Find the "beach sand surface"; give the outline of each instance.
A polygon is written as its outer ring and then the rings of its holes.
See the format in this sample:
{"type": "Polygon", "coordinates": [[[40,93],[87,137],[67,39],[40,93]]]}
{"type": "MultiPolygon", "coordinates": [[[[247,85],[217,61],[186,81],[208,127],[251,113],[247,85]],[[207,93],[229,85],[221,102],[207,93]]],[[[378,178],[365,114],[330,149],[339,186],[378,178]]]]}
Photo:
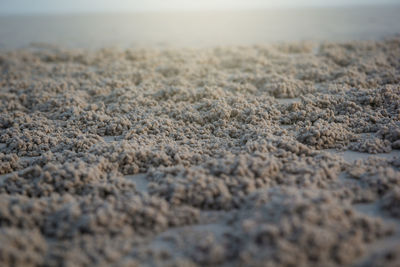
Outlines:
{"type": "MultiPolygon", "coordinates": [[[[246,20],[247,26],[237,27],[238,35],[232,32],[215,39],[225,24],[214,24],[215,32],[204,32],[201,25],[190,25],[194,32],[179,31],[182,21],[198,19],[190,17],[169,17],[165,30],[177,38],[176,43],[168,44],[172,35],[164,36],[161,23],[144,17],[117,17],[111,25],[101,21],[104,16],[0,18],[0,39],[3,46],[0,60],[0,266],[9,266],[355,266],[400,266],[400,39],[396,36],[395,9],[385,9],[386,17],[377,16],[382,10],[357,13],[350,11],[336,13],[335,20],[325,12],[293,11],[296,18],[303,17],[295,30],[289,22],[280,26],[283,30],[281,34],[274,31],[274,21],[281,21],[279,14],[252,13],[246,20]],[[312,20],[318,18],[321,24],[319,29],[312,20]],[[139,23],[126,24],[131,19],[139,23]],[[120,47],[108,47],[118,42],[120,47]]],[[[226,27],[239,24],[224,17],[226,27]]]]}

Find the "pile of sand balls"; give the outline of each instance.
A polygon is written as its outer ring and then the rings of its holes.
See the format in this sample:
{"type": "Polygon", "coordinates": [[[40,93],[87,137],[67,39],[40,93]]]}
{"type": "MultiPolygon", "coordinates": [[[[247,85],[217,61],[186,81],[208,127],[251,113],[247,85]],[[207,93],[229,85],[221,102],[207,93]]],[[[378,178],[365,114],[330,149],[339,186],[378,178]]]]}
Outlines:
{"type": "Polygon", "coordinates": [[[73,50],[50,47],[39,49],[34,47],[0,53],[0,265],[37,266],[137,265],[192,266],[369,266],[398,264],[400,212],[400,53],[400,38],[380,41],[314,44],[310,43],[193,49],[137,50],[102,49],[97,51],[73,50]],[[387,153],[379,158],[345,159],[339,152],[357,155],[387,153]]]}

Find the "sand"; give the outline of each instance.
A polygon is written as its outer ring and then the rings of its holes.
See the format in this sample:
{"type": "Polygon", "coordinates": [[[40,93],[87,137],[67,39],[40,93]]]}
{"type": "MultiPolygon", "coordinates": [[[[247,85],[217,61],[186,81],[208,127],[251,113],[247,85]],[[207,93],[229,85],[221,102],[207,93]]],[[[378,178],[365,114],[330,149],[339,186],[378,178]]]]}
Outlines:
{"type": "Polygon", "coordinates": [[[399,266],[400,259],[400,39],[394,37],[381,41],[327,42],[322,43],[306,42],[271,45],[173,49],[105,49],[95,50],[67,49],[51,46],[36,46],[0,52],[0,265],[27,266],[217,266],[399,266]]]}

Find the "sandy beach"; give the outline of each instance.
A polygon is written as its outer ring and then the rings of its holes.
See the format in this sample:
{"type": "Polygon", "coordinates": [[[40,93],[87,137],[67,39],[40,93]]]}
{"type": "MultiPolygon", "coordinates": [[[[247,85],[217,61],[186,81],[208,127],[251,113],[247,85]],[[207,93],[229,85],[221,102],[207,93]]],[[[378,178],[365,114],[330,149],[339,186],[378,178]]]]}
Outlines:
{"type": "MultiPolygon", "coordinates": [[[[0,266],[394,266],[400,266],[400,39],[395,18],[388,16],[367,30],[348,29],[328,38],[317,33],[321,28],[291,35],[292,30],[268,40],[268,34],[240,42],[227,38],[222,43],[209,37],[202,43],[197,42],[198,35],[193,34],[172,46],[162,35],[142,34],[139,43],[124,33],[124,39],[117,40],[98,34],[72,42],[66,29],[59,41],[51,40],[44,30],[40,42],[26,33],[0,40],[0,76],[0,266]]],[[[8,30],[21,28],[14,17],[1,17],[0,21],[8,21],[8,30]]],[[[327,21],[325,26],[333,31],[342,27],[327,21]]],[[[0,37],[13,36],[2,27],[0,37]]],[[[359,22],[372,17],[359,15],[359,22]]]]}

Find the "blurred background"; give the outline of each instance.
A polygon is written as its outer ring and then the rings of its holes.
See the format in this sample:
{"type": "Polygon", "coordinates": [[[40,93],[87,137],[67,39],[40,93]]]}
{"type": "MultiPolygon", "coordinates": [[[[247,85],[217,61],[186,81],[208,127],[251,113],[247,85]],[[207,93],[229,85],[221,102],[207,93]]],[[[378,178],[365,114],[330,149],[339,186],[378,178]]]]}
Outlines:
{"type": "Polygon", "coordinates": [[[200,0],[71,0],[67,1],[35,0],[0,0],[0,48],[4,49],[28,46],[33,43],[46,43],[69,47],[95,48],[115,46],[124,47],[150,47],[237,45],[247,45],[271,42],[292,41],[341,41],[379,39],[400,33],[400,0],[200,0]]]}
{"type": "Polygon", "coordinates": [[[65,1],[43,0],[0,0],[0,14],[30,14],[34,13],[45,14],[68,13],[119,12],[167,11],[192,10],[215,10],[244,9],[267,8],[278,8],[315,7],[351,6],[358,5],[387,5],[399,3],[399,0],[73,0],[65,1]]]}

